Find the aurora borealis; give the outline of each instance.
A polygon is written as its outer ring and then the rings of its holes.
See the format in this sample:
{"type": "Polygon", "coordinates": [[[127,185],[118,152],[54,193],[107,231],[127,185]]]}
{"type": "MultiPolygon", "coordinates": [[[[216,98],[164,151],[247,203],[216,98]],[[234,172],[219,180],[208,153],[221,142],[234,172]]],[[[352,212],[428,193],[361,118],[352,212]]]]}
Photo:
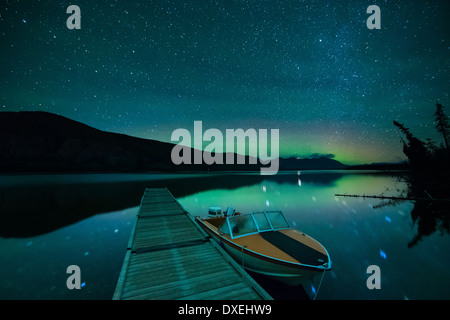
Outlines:
{"type": "Polygon", "coordinates": [[[0,111],[40,110],[56,113],[100,129],[169,142],[172,132],[178,128],[193,129],[193,121],[202,121],[205,128],[279,129],[280,135],[280,155],[304,157],[325,155],[347,164],[400,161],[404,158],[399,140],[401,135],[392,123],[393,119],[402,122],[421,138],[429,137],[438,144],[442,140],[434,130],[433,115],[436,100],[448,108],[450,83],[450,3],[444,0],[380,1],[315,1],[311,0],[197,1],[17,1],[10,0],[0,3],[0,111]],[[73,3],[81,8],[81,30],[69,30],[66,26],[66,8],[73,3]],[[368,30],[366,8],[373,3],[381,7],[381,30],[368,30]]]}

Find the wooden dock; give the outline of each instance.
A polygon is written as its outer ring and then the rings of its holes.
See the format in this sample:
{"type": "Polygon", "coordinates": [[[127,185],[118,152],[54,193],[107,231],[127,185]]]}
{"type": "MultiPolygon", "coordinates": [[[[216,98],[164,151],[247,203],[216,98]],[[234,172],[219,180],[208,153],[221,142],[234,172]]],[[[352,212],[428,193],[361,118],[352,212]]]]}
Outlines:
{"type": "Polygon", "coordinates": [[[194,300],[249,300],[272,299],[225,251],[198,226],[190,215],[172,195],[167,188],[161,189],[146,189],[141,201],[134,228],[131,233],[129,244],[113,298],[115,300],[126,300],[130,299],[145,300],[175,300],[179,299],[194,300]]]}

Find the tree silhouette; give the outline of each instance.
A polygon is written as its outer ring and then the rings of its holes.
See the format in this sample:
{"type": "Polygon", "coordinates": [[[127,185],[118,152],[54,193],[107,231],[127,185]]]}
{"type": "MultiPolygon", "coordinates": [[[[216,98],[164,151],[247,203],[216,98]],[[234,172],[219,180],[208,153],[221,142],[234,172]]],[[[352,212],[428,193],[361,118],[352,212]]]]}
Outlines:
{"type": "Polygon", "coordinates": [[[394,123],[406,137],[406,141],[403,140],[403,150],[408,159],[410,167],[409,173],[406,177],[407,189],[406,195],[410,198],[416,198],[411,214],[414,224],[418,226],[418,235],[409,243],[409,247],[416,245],[423,237],[431,234],[438,229],[442,233],[450,233],[450,190],[448,186],[450,185],[450,155],[448,147],[448,140],[450,128],[448,118],[444,112],[444,108],[440,103],[436,103],[435,120],[435,126],[437,131],[442,134],[446,145],[438,147],[429,140],[425,143],[416,138],[408,128],[398,122],[394,121],[394,123]]]}
{"type": "Polygon", "coordinates": [[[440,103],[436,103],[437,110],[436,110],[435,114],[436,124],[436,128],[438,132],[442,134],[445,142],[445,144],[447,151],[449,150],[448,141],[448,137],[450,129],[449,120],[447,116],[446,116],[444,112],[444,108],[440,103]]]}
{"type": "Polygon", "coordinates": [[[417,226],[417,233],[412,240],[408,243],[408,247],[412,247],[418,244],[423,238],[432,234],[437,231],[443,234],[450,233],[450,156],[448,145],[448,141],[450,130],[449,120],[444,111],[444,107],[437,102],[435,116],[435,126],[437,131],[442,134],[445,142],[445,146],[442,144],[438,147],[428,138],[425,143],[413,135],[409,128],[405,127],[402,123],[394,120],[394,124],[404,135],[406,139],[401,139],[403,146],[403,151],[408,160],[409,169],[407,174],[401,176],[401,180],[406,183],[406,189],[402,191],[398,197],[389,197],[382,195],[369,196],[365,195],[336,195],[343,196],[365,198],[381,199],[389,202],[383,202],[375,207],[379,208],[391,205],[395,205],[408,201],[412,201],[414,206],[410,214],[412,219],[413,225],[417,226]]]}
{"type": "Polygon", "coordinates": [[[423,166],[429,165],[429,156],[430,152],[427,148],[425,143],[413,135],[408,128],[407,128],[402,124],[394,120],[394,125],[396,126],[405,134],[407,141],[402,139],[403,147],[403,152],[407,157],[412,170],[423,169],[423,166]]]}

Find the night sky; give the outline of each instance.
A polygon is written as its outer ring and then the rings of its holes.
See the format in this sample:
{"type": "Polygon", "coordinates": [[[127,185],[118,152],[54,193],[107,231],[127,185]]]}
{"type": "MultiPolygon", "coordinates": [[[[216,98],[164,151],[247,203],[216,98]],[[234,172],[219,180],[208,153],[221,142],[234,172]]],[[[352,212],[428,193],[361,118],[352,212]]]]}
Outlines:
{"type": "Polygon", "coordinates": [[[26,1],[0,0],[0,111],[40,110],[56,113],[100,129],[169,142],[172,132],[179,127],[193,131],[194,120],[203,121],[203,128],[234,129],[280,129],[280,155],[304,157],[325,155],[348,164],[404,160],[400,141],[401,134],[392,124],[393,119],[402,122],[421,138],[429,138],[440,144],[443,139],[434,131],[433,115],[437,101],[450,108],[450,1],[401,0],[377,1],[346,0],[332,1],[295,0],[239,1],[224,0],[170,1],[80,1],[26,1]],[[66,27],[67,7],[73,3],[81,8],[81,30],[70,30],[66,27]],[[368,6],[373,4],[381,7],[381,30],[369,30],[366,25],[368,6]]]}

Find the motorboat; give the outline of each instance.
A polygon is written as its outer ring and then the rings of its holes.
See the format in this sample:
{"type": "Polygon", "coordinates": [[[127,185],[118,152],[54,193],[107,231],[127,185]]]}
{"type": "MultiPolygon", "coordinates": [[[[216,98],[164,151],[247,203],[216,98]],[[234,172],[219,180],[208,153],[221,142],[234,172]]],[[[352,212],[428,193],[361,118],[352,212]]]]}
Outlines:
{"type": "Polygon", "coordinates": [[[214,207],[208,211],[208,218],[196,217],[196,221],[203,230],[214,239],[239,263],[247,270],[273,278],[289,285],[299,285],[331,269],[332,263],[326,248],[316,240],[302,232],[292,228],[284,215],[281,211],[268,211],[254,212],[247,214],[238,213],[230,207],[223,212],[218,207],[214,207]]]}

